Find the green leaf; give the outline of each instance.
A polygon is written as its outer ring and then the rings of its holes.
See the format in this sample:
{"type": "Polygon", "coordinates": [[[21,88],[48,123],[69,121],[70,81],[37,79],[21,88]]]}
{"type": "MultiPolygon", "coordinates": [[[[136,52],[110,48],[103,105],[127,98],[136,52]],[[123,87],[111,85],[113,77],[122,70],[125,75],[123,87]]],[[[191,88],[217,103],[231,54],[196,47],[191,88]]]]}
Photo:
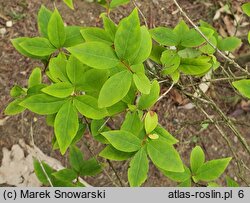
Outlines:
{"type": "Polygon", "coordinates": [[[110,37],[112,41],[114,41],[116,32],[117,30],[117,25],[109,18],[104,14],[102,15],[101,16],[103,20],[104,28],[107,33],[110,37]]]}
{"type": "Polygon", "coordinates": [[[25,41],[31,39],[26,37],[25,37],[21,37],[19,38],[11,39],[11,42],[12,44],[18,52],[27,57],[37,59],[46,59],[46,57],[38,56],[33,55],[28,52],[20,46],[21,43],[25,41]]]}
{"type": "Polygon", "coordinates": [[[160,44],[166,46],[174,46],[178,45],[178,37],[174,31],[172,29],[163,27],[158,27],[151,30],[150,29],[150,34],[151,34],[153,39],[160,44]]]}
{"type": "Polygon", "coordinates": [[[93,97],[86,95],[81,95],[83,96],[78,96],[74,98],[74,104],[79,112],[83,115],[87,117],[87,118],[96,119],[101,119],[107,116],[108,112],[103,108],[99,108],[98,105],[97,99],[93,97]]]}
{"type": "Polygon", "coordinates": [[[66,72],[68,77],[72,84],[76,86],[76,88],[79,88],[81,85],[83,78],[84,77],[86,72],[88,69],[88,67],[80,62],[78,59],[71,55],[69,58],[69,59],[66,66],[66,72]]]}
{"type": "Polygon", "coordinates": [[[109,107],[115,104],[124,98],[127,94],[130,88],[132,80],[132,74],[126,70],[125,70],[114,75],[107,80],[104,84],[100,92],[98,100],[98,106],[101,108],[105,107],[109,107]]]}
{"type": "Polygon", "coordinates": [[[98,96],[101,89],[104,83],[105,83],[109,76],[109,70],[102,69],[104,70],[96,69],[90,69],[84,73],[84,75],[81,79],[81,87],[84,91],[89,92],[96,93],[96,96],[98,96]]]}
{"type": "Polygon", "coordinates": [[[177,83],[179,81],[180,77],[180,73],[177,69],[176,71],[170,74],[171,79],[172,77],[173,83],[177,83]]]}
{"type": "Polygon", "coordinates": [[[55,135],[60,149],[60,153],[64,154],[74,138],[75,137],[78,130],[79,125],[78,120],[78,115],[76,110],[71,101],[69,100],[61,107],[56,116],[54,126],[55,135]]]}
{"type": "Polygon", "coordinates": [[[83,163],[83,154],[80,150],[80,149],[75,146],[71,145],[73,146],[70,146],[69,159],[70,164],[73,169],[77,172],[80,172],[82,161],[83,163]]]}
{"type": "MultiPolygon", "coordinates": [[[[195,47],[199,46],[205,42],[207,41],[202,37],[200,33],[193,28],[194,29],[190,29],[187,33],[184,34],[182,38],[181,45],[185,47],[195,47]]],[[[199,28],[201,31],[208,39],[211,38],[214,33],[215,32],[211,29],[209,28],[205,28],[201,27],[199,28]]]]}
{"type": "Polygon", "coordinates": [[[218,49],[222,51],[233,51],[238,48],[239,48],[239,47],[241,44],[242,43],[240,39],[236,37],[227,37],[223,39],[219,39],[218,44],[218,49]]]}
{"type": "Polygon", "coordinates": [[[119,101],[119,102],[109,107],[107,107],[107,110],[109,114],[109,116],[113,116],[123,112],[124,111],[128,108],[128,105],[122,101],[119,101]]]}
{"type": "Polygon", "coordinates": [[[141,29],[141,40],[140,45],[138,51],[134,53],[134,57],[129,60],[129,63],[132,64],[140,64],[144,62],[150,55],[152,48],[152,40],[150,34],[148,30],[145,26],[142,26],[141,29]]]}
{"type": "Polygon", "coordinates": [[[143,128],[143,123],[139,116],[137,112],[128,112],[126,115],[125,119],[121,127],[121,130],[127,131],[132,133],[137,136],[139,136],[139,134],[143,128]]]}
{"type": "Polygon", "coordinates": [[[242,5],[242,9],[244,13],[250,17],[250,2],[248,3],[246,3],[242,5]]]}
{"type": "Polygon", "coordinates": [[[64,181],[72,181],[76,179],[77,177],[77,175],[75,171],[74,170],[65,168],[65,169],[60,170],[56,172],[52,173],[52,177],[53,175],[56,179],[64,181]]]}
{"type": "Polygon", "coordinates": [[[128,159],[134,155],[134,152],[123,152],[116,149],[113,146],[109,145],[105,147],[99,154],[99,156],[103,157],[103,158],[115,161],[123,161],[128,159]]]}
{"type": "Polygon", "coordinates": [[[14,85],[10,91],[10,96],[14,98],[18,97],[25,94],[25,91],[22,89],[23,88],[17,85],[14,85]]]}
{"type": "Polygon", "coordinates": [[[171,50],[167,50],[163,52],[160,61],[161,59],[161,62],[164,66],[164,70],[163,68],[162,73],[166,75],[175,72],[178,68],[180,64],[181,60],[180,56],[175,52],[177,51],[171,50]]]}
{"type": "Polygon", "coordinates": [[[138,104],[138,108],[142,110],[149,108],[154,105],[157,100],[159,97],[160,92],[160,88],[159,84],[155,79],[152,83],[150,93],[148,94],[142,94],[142,95],[139,100],[138,104]]]}
{"type": "Polygon", "coordinates": [[[224,172],[228,165],[231,159],[230,157],[228,158],[226,158],[214,160],[209,161],[203,164],[197,171],[195,177],[194,175],[195,180],[207,181],[211,181],[215,180],[220,177],[223,172],[224,172]]]}
{"type": "Polygon", "coordinates": [[[175,26],[175,27],[173,31],[174,33],[175,34],[176,34],[177,38],[177,42],[179,42],[176,44],[182,43],[181,42],[182,40],[185,35],[182,33],[186,33],[185,34],[189,32],[189,28],[187,24],[182,20],[175,26]]]}
{"type": "Polygon", "coordinates": [[[69,96],[74,92],[74,88],[71,83],[65,82],[59,82],[61,83],[56,83],[42,89],[42,93],[43,92],[52,96],[60,98],[65,98],[69,96]]]}
{"type": "Polygon", "coordinates": [[[168,142],[157,139],[158,140],[150,140],[147,144],[147,149],[149,156],[154,164],[158,167],[162,169],[167,171],[178,172],[183,172],[184,170],[182,161],[178,153],[174,147],[172,145],[168,144],[168,142]]]}
{"type": "Polygon", "coordinates": [[[4,114],[7,115],[15,115],[20,113],[24,111],[25,109],[24,107],[19,105],[21,101],[22,103],[23,99],[18,99],[20,98],[16,99],[10,103],[8,105],[4,111],[4,114]]]}
{"type": "Polygon", "coordinates": [[[98,69],[107,69],[115,67],[119,62],[119,61],[114,51],[111,47],[104,43],[100,42],[88,42],[72,47],[68,48],[68,50],[71,54],[77,58],[83,63],[91,67],[98,69]]]}
{"type": "MultiPolygon", "coordinates": [[[[205,45],[199,48],[200,51],[206,54],[214,54],[216,50],[209,44],[207,42],[205,45]]],[[[217,44],[217,40],[213,35],[210,39],[209,37],[209,40],[216,48],[217,44]]]]}
{"type": "Polygon", "coordinates": [[[149,57],[150,59],[159,64],[161,64],[161,62],[160,60],[162,53],[167,49],[163,47],[158,45],[153,44],[153,45],[150,56],[149,57]]]}
{"type": "Polygon", "coordinates": [[[200,167],[204,164],[205,160],[205,155],[202,149],[200,148],[202,147],[196,146],[192,151],[190,157],[190,165],[192,172],[193,173],[195,174],[200,167]]]}
{"type": "Polygon", "coordinates": [[[109,35],[104,29],[93,27],[89,28],[85,28],[80,31],[82,35],[86,42],[93,42],[93,41],[97,42],[101,42],[106,44],[110,46],[113,44],[113,43],[109,35]]]}
{"type": "Polygon", "coordinates": [[[50,77],[51,76],[53,81],[56,82],[70,82],[67,76],[66,65],[67,67],[67,60],[64,54],[60,53],[56,58],[52,58],[50,61],[49,66],[50,77]]]}
{"type": "Polygon", "coordinates": [[[55,170],[52,168],[47,164],[43,162],[40,165],[40,162],[36,159],[34,159],[33,162],[34,170],[37,177],[41,183],[47,186],[51,185],[50,184],[47,178],[47,177],[48,176],[50,180],[52,176],[51,175],[55,170]],[[44,172],[45,170],[46,174],[44,172]],[[45,175],[47,174],[47,176],[45,175]]]}
{"type": "Polygon", "coordinates": [[[42,94],[43,92],[41,90],[49,85],[43,84],[39,84],[37,85],[36,85],[32,87],[28,88],[27,93],[28,96],[37,95],[38,94],[42,94]]]}
{"type": "Polygon", "coordinates": [[[242,80],[236,81],[232,83],[235,88],[244,96],[248,98],[250,98],[250,80],[246,79],[244,79],[242,80]]]}
{"type": "Polygon", "coordinates": [[[80,44],[84,42],[84,40],[80,32],[80,31],[82,28],[78,26],[68,26],[64,28],[65,30],[66,35],[66,39],[63,46],[66,47],[70,47],[80,44]]]}
{"type": "Polygon", "coordinates": [[[143,73],[137,73],[133,74],[133,80],[137,88],[140,92],[144,94],[148,94],[150,93],[151,85],[150,81],[147,76],[143,73]]]}
{"type": "Polygon", "coordinates": [[[178,187],[191,187],[192,185],[191,179],[188,179],[178,185],[178,187]]]}
{"type": "Polygon", "coordinates": [[[33,70],[29,78],[28,82],[28,86],[29,88],[34,86],[37,85],[41,84],[42,80],[42,78],[41,69],[37,67],[38,68],[33,69],[33,70]]]}
{"type": "Polygon", "coordinates": [[[129,60],[133,59],[134,55],[134,53],[137,53],[140,47],[141,41],[141,34],[140,23],[137,9],[133,9],[135,10],[126,18],[120,21],[115,37],[114,46],[115,44],[115,50],[117,54],[120,59],[125,60],[123,59],[129,60]]]}
{"type": "Polygon", "coordinates": [[[170,179],[177,182],[183,182],[191,178],[191,173],[188,167],[184,166],[185,171],[183,172],[174,172],[163,170],[160,169],[163,174],[170,179]]]}
{"type": "Polygon", "coordinates": [[[128,170],[128,179],[130,186],[135,187],[141,186],[146,180],[147,179],[147,175],[149,168],[149,163],[146,152],[144,148],[142,148],[136,153],[130,162],[130,166],[128,170]]]}
{"type": "Polygon", "coordinates": [[[49,21],[48,26],[48,36],[51,43],[57,48],[61,48],[64,44],[66,39],[66,35],[64,25],[64,23],[60,14],[57,9],[55,9],[49,21]]]}
{"type": "Polygon", "coordinates": [[[47,56],[51,54],[57,50],[51,45],[51,44],[48,39],[39,37],[35,37],[33,38],[26,38],[19,44],[22,49],[32,55],[37,56],[47,56]]]}
{"type": "Polygon", "coordinates": [[[73,0],[63,0],[66,5],[73,10],[74,10],[73,0]]]}
{"type": "Polygon", "coordinates": [[[65,100],[63,99],[58,98],[54,97],[44,94],[36,94],[38,95],[31,96],[25,99],[20,103],[18,104],[28,109],[33,112],[38,113],[36,114],[47,115],[57,113],[61,107],[65,102],[65,100]]]}
{"type": "Polygon", "coordinates": [[[178,55],[182,58],[195,58],[201,56],[202,52],[198,50],[195,48],[186,48],[184,49],[183,49],[179,51],[178,50],[178,55]]]}
{"type": "Polygon", "coordinates": [[[220,185],[218,183],[214,182],[209,182],[207,186],[208,187],[220,187],[220,185]]]}
{"type": "Polygon", "coordinates": [[[96,140],[104,144],[109,144],[108,140],[103,136],[104,135],[99,134],[105,131],[109,131],[110,129],[106,126],[105,122],[107,122],[103,119],[99,119],[101,120],[92,120],[90,128],[91,129],[91,133],[95,140],[96,140]]]}
{"type": "Polygon", "coordinates": [[[110,8],[114,8],[119,6],[122,5],[126,4],[130,2],[130,0],[112,0],[110,3],[110,8]]]}
{"type": "Polygon", "coordinates": [[[162,126],[158,125],[157,125],[155,129],[154,129],[152,133],[155,134],[159,135],[161,138],[165,138],[163,139],[168,143],[173,145],[174,144],[178,143],[179,141],[174,137],[165,129],[162,126]]]}
{"type": "Polygon", "coordinates": [[[248,41],[250,45],[250,31],[248,34],[248,41]]]}
{"type": "Polygon", "coordinates": [[[239,184],[231,178],[227,176],[226,179],[227,187],[239,187],[239,184]]]}
{"type": "Polygon", "coordinates": [[[44,37],[48,38],[48,29],[47,31],[49,21],[51,17],[52,13],[51,11],[44,6],[42,5],[38,13],[38,26],[39,32],[42,37],[44,37]]]}
{"type": "Polygon", "coordinates": [[[141,140],[131,133],[123,130],[115,130],[113,131],[103,132],[102,135],[109,141],[112,146],[118,150],[125,152],[131,152],[138,151],[141,147],[141,140]]]}
{"type": "Polygon", "coordinates": [[[212,66],[212,64],[208,62],[212,59],[210,57],[204,56],[200,56],[202,57],[194,58],[195,59],[189,58],[183,58],[181,59],[181,63],[179,67],[179,70],[183,72],[184,74],[191,75],[200,75],[205,73],[210,70],[210,69],[212,66]]]}
{"type": "Polygon", "coordinates": [[[151,111],[149,111],[146,115],[144,123],[145,123],[145,129],[147,134],[151,133],[156,127],[158,124],[158,116],[155,112],[151,111]]]}
{"type": "Polygon", "coordinates": [[[82,165],[81,163],[80,175],[83,176],[93,176],[98,174],[102,171],[102,167],[95,158],[92,158],[88,160],[83,160],[82,165]]]}

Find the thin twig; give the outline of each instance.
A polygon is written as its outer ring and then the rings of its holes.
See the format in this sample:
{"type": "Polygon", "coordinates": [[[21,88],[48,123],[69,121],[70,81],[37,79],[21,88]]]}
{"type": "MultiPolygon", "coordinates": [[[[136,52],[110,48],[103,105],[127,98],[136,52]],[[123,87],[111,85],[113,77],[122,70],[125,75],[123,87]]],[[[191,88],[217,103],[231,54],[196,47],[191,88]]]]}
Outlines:
{"type": "Polygon", "coordinates": [[[176,83],[172,83],[168,90],[161,95],[158,99],[157,102],[164,98],[171,90],[174,86],[175,84],[176,83]]]}
{"type": "Polygon", "coordinates": [[[198,33],[205,39],[207,43],[215,49],[224,59],[228,61],[232,64],[237,68],[241,70],[247,74],[250,75],[247,70],[242,67],[232,59],[227,56],[221,51],[212,43],[209,40],[203,33],[199,28],[189,17],[176,0],[173,0],[173,1],[178,8],[179,10],[182,14],[191,24],[198,33]]]}
{"type": "Polygon", "coordinates": [[[134,5],[138,10],[144,21],[146,27],[148,28],[148,25],[147,20],[145,16],[137,4],[136,0],[132,0],[132,1],[134,5]]]}

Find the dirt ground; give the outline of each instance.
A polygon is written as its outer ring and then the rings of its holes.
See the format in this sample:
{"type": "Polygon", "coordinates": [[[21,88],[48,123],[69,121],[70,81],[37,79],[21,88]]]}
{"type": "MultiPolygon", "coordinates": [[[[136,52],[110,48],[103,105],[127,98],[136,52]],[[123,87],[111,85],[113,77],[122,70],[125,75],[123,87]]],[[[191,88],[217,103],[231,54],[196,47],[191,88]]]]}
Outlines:
{"type": "MultiPolygon", "coordinates": [[[[53,129],[46,126],[44,117],[36,115],[27,111],[20,115],[6,118],[3,112],[5,107],[11,100],[9,93],[11,87],[15,84],[25,86],[27,82],[27,77],[35,66],[43,66],[40,62],[31,60],[22,56],[15,50],[11,44],[10,39],[23,36],[35,37],[38,33],[36,21],[36,15],[42,3],[52,9],[55,3],[62,14],[65,21],[68,25],[95,26],[101,26],[101,22],[99,18],[100,13],[105,11],[101,6],[81,0],[75,0],[75,11],[70,10],[62,2],[58,0],[54,2],[50,0],[14,0],[8,1],[4,0],[0,0],[0,28],[6,28],[6,33],[0,35],[0,162],[2,158],[2,147],[10,148],[22,137],[28,144],[30,141],[30,128],[32,123],[34,133],[35,143],[45,154],[57,158],[66,166],[68,162],[67,156],[62,157],[59,152],[52,150],[51,142],[53,135],[53,129]],[[5,23],[10,20],[14,23],[12,27],[6,27],[5,23]]],[[[187,103],[184,97],[179,90],[174,88],[167,97],[162,100],[155,108],[159,115],[161,124],[180,140],[177,147],[187,165],[191,149],[196,145],[201,145],[205,151],[207,160],[223,157],[232,156],[230,149],[213,124],[205,126],[200,124],[206,119],[200,111],[195,108],[191,109],[183,108],[183,103],[187,103]]],[[[250,145],[250,103],[241,99],[235,95],[228,83],[224,82],[212,84],[207,94],[213,98],[226,115],[231,117],[240,131],[245,137],[250,145]]],[[[182,18],[172,0],[138,0],[138,5],[147,19],[150,27],[159,26],[173,26],[182,18]]],[[[213,18],[218,10],[227,1],[208,0],[204,1],[196,0],[179,0],[179,2],[191,18],[196,24],[201,18],[212,24],[222,31],[229,32],[227,21],[213,21],[213,18]]],[[[246,181],[250,184],[250,157],[245,151],[235,135],[224,125],[221,125],[225,133],[233,143],[233,148],[237,149],[237,153],[244,163],[242,170],[246,181]]],[[[148,179],[143,186],[174,186],[176,184],[166,178],[151,164],[148,179]]],[[[107,174],[103,173],[95,177],[85,179],[91,184],[95,186],[113,186],[113,184],[106,175],[107,174]]],[[[128,14],[133,8],[133,3],[119,8],[111,15],[115,22],[128,14]]],[[[123,169],[128,167],[128,162],[113,162],[114,167],[127,185],[126,170],[123,169]]],[[[238,172],[235,161],[233,160],[227,170],[226,174],[238,181],[243,187],[247,184],[241,180],[237,179],[238,172]]],[[[104,147],[99,145],[88,136],[85,137],[96,154],[104,147]]],[[[247,1],[232,0],[233,10],[237,13],[241,4],[247,1]]],[[[82,143],[81,148],[85,153],[86,157],[91,156],[88,150],[82,143]]],[[[107,165],[106,170],[112,178],[116,179],[115,175],[107,165]]],[[[206,107],[207,111],[213,116],[217,116],[210,107],[206,107]]],[[[246,48],[242,47],[236,54],[247,53],[246,48]]],[[[225,175],[217,182],[225,186],[225,175]]],[[[226,16],[223,12],[221,18],[226,16]]],[[[163,91],[167,88],[163,87],[163,91]]]]}

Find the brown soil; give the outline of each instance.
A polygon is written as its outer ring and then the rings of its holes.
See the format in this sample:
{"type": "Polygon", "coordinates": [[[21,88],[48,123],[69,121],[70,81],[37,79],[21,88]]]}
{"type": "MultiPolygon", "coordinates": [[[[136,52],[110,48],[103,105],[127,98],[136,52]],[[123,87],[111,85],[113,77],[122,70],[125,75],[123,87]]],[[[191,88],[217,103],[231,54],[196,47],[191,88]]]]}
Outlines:
{"type": "MultiPolygon", "coordinates": [[[[36,0],[32,1],[24,0],[11,0],[13,1],[0,0],[0,28],[5,27],[6,20],[12,20],[14,24],[11,28],[7,28],[7,33],[0,37],[0,121],[6,118],[3,111],[6,106],[11,100],[9,93],[11,87],[15,84],[25,86],[27,82],[27,77],[35,66],[43,66],[40,62],[31,60],[20,55],[12,46],[10,40],[12,38],[24,36],[35,36],[38,34],[36,21],[36,15],[42,3],[52,9],[54,4],[49,0],[36,0]]],[[[231,152],[226,143],[212,123],[206,129],[202,129],[201,125],[202,121],[206,119],[201,112],[197,109],[188,110],[180,108],[180,100],[185,98],[176,88],[171,93],[158,104],[155,108],[160,117],[161,123],[164,126],[180,140],[177,147],[187,165],[191,149],[197,144],[202,146],[205,150],[207,159],[213,159],[223,157],[232,156],[231,152]]],[[[60,160],[63,164],[67,165],[68,161],[66,156],[62,157],[58,151],[53,151],[51,145],[51,140],[53,136],[53,129],[46,126],[44,117],[38,116],[30,112],[26,111],[21,115],[14,116],[8,118],[4,124],[0,126],[0,161],[2,158],[2,147],[11,148],[12,145],[18,143],[19,138],[24,138],[28,144],[30,140],[30,127],[32,122],[36,145],[46,154],[60,160]]],[[[219,82],[212,85],[208,93],[225,113],[234,117],[238,124],[237,126],[250,144],[250,128],[248,124],[250,119],[249,110],[241,109],[238,100],[232,99],[233,91],[231,87],[226,83],[219,82]]],[[[138,4],[147,19],[150,27],[159,26],[173,26],[178,22],[181,17],[176,7],[171,0],[157,0],[153,1],[145,0],[138,0],[138,4]]],[[[93,3],[88,3],[83,0],[75,0],[76,4],[75,12],[71,10],[58,0],[55,3],[62,14],[65,21],[68,25],[95,26],[102,26],[98,17],[100,13],[105,11],[103,8],[93,3]]],[[[203,19],[211,23],[214,15],[220,6],[220,2],[216,0],[206,0],[208,1],[179,0],[179,2],[191,18],[196,22],[203,19]]],[[[226,134],[233,142],[233,148],[237,149],[237,153],[244,162],[247,167],[243,167],[243,173],[246,180],[250,182],[250,172],[248,168],[250,165],[250,157],[244,150],[239,142],[229,129],[222,125],[223,129],[226,134]]],[[[152,164],[149,173],[149,177],[144,186],[174,186],[175,184],[162,175],[152,164]]],[[[113,184],[103,172],[102,174],[96,177],[86,178],[89,183],[96,186],[113,186],[113,184]]],[[[120,19],[128,14],[132,9],[134,5],[129,5],[118,8],[111,16],[117,23],[120,19]]],[[[123,170],[128,167],[128,162],[114,162],[113,164],[119,175],[126,181],[126,170],[123,170]]],[[[226,174],[236,179],[238,171],[234,161],[232,161],[226,172],[226,174]]],[[[96,154],[103,148],[87,136],[85,136],[96,154]]],[[[235,11],[243,1],[232,1],[235,11]]],[[[91,156],[88,150],[82,143],[81,147],[87,157],[91,156]]],[[[107,165],[106,169],[113,179],[117,180],[111,169],[107,165]]],[[[220,179],[219,183],[225,185],[225,175],[220,179]]],[[[212,115],[216,115],[212,109],[205,108],[212,115]]],[[[241,185],[246,185],[242,180],[238,180],[241,185]]]]}

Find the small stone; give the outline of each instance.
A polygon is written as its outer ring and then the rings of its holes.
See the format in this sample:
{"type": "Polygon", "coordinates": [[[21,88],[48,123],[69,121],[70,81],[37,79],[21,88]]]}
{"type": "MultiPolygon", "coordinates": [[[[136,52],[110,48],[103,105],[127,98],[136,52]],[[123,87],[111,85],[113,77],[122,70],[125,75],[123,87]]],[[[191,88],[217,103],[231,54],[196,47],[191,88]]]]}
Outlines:
{"type": "Polygon", "coordinates": [[[37,122],[38,119],[35,117],[33,119],[34,122],[37,122]]]}
{"type": "Polygon", "coordinates": [[[0,33],[2,36],[6,34],[7,31],[6,28],[1,28],[0,31],[0,33]]]}
{"type": "Polygon", "coordinates": [[[7,21],[6,24],[6,26],[10,28],[11,27],[13,26],[13,22],[11,21],[7,21]]]}

